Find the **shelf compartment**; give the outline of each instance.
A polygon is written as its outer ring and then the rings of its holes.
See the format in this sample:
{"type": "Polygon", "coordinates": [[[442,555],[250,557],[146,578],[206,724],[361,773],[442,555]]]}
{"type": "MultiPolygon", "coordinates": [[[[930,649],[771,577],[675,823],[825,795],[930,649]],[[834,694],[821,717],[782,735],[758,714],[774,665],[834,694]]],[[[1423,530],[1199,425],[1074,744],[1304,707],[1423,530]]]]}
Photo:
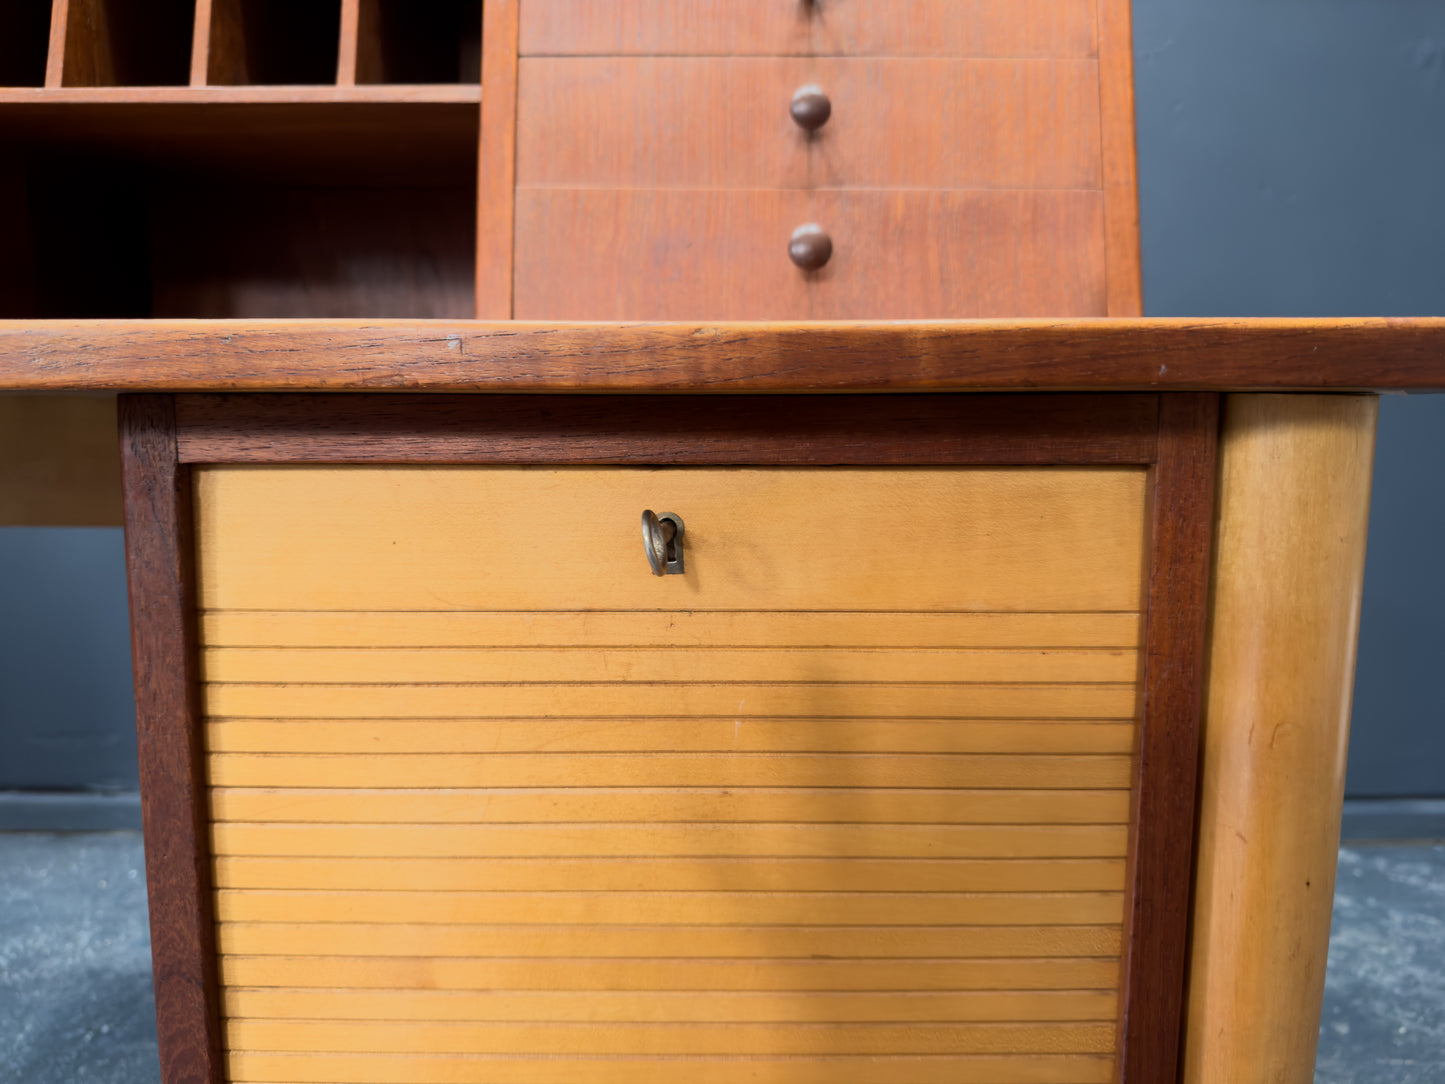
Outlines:
{"type": "Polygon", "coordinates": [[[142,86],[180,86],[188,83],[195,11],[193,0],[60,0],[56,5],[56,32],[64,35],[60,83],[69,87],[142,86]]]}
{"type": "Polygon", "coordinates": [[[341,0],[200,0],[207,8],[201,19],[209,27],[205,64],[199,66],[205,73],[205,83],[213,85],[267,84],[272,85],[300,85],[333,84],[337,81],[341,18],[341,0]]]}
{"type": "Polygon", "coordinates": [[[469,318],[473,312],[478,107],[466,103],[416,104],[349,102],[207,105],[147,102],[51,105],[0,103],[0,187],[14,211],[1,224],[18,242],[0,256],[0,317],[25,318],[469,318]]]}
{"type": "MultiPolygon", "coordinates": [[[[479,84],[481,53],[481,0],[438,0],[424,5],[412,0],[351,0],[357,7],[355,55],[355,82],[359,84],[435,84],[450,83],[479,84]]],[[[346,78],[343,64],[342,81],[346,78]]]]}
{"type": "Polygon", "coordinates": [[[52,4],[51,0],[5,0],[0,5],[0,87],[40,87],[45,81],[52,4]]]}

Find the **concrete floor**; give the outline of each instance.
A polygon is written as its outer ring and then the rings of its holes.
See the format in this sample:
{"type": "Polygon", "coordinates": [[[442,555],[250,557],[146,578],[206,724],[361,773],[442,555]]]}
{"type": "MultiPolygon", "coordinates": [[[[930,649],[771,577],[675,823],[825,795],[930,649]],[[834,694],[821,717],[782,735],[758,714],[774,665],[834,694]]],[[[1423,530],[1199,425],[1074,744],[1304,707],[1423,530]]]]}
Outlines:
{"type": "MultiPolygon", "coordinates": [[[[159,1079],[146,921],[142,849],[138,834],[120,832],[70,835],[0,834],[0,1080],[40,1084],[155,1084],[159,1079]]],[[[1316,1084],[1436,1084],[1445,1080],[1445,845],[1351,846],[1341,852],[1316,1084]]]]}

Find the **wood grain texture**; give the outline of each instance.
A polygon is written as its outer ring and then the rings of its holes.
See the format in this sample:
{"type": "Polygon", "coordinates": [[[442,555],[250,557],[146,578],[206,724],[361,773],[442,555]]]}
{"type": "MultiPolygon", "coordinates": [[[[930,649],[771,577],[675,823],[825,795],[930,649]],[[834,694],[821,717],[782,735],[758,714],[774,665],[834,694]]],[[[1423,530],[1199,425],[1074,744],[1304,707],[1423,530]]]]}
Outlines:
{"type": "Polygon", "coordinates": [[[480,319],[507,320],[515,316],[513,295],[514,263],[514,197],[517,139],[518,26],[520,0],[488,0],[483,9],[481,79],[482,97],[476,242],[475,315],[480,319]]]}
{"type": "Polygon", "coordinates": [[[220,971],[227,986],[290,986],[311,988],[578,991],[594,992],[675,991],[878,992],[1113,989],[1119,979],[1117,958],[1004,959],[976,958],[966,960],[884,959],[633,960],[622,970],[605,960],[544,959],[540,960],[476,959],[449,957],[322,957],[304,956],[223,956],[220,971]]]}
{"type": "Polygon", "coordinates": [[[1335,878],[1378,402],[1361,397],[1235,396],[1225,400],[1206,716],[1204,721],[1197,866],[1183,1069],[1185,1084],[1301,1084],[1313,1078],[1335,878]]]}
{"type": "MultiPolygon", "coordinates": [[[[299,467],[259,465],[197,469],[200,599],[206,609],[540,610],[617,609],[1036,611],[1137,611],[1143,553],[1144,470],[1111,468],[820,468],[756,469],[299,467]],[[691,552],[685,576],[649,576],[637,519],[649,507],[683,515],[691,552]],[[904,520],[937,554],[950,556],[924,576],[860,526],[904,520]],[[540,516],[548,524],[545,550],[514,546],[516,527],[540,516]],[[807,545],[799,546],[788,525],[807,531],[807,545]]],[[[1111,717],[1085,704],[1117,700],[1116,686],[1081,686],[1075,717],[1111,717]]],[[[1050,705],[1070,694],[1025,684],[998,697],[1050,705]]],[[[406,691],[420,707],[436,693],[435,709],[452,713],[447,686],[420,686],[406,691]]],[[[893,694],[860,684],[848,705],[849,714],[867,713],[869,698],[893,694]]],[[[757,691],[760,713],[769,700],[807,702],[809,692],[757,691]]],[[[498,699],[530,697],[526,685],[496,687],[498,699]]],[[[227,686],[229,702],[265,687],[227,686]]],[[[213,686],[211,713],[255,714],[220,705],[213,686]]],[[[385,685],[363,693],[384,705],[385,685]]],[[[984,689],[968,695],[987,713],[984,689]]],[[[815,697],[811,714],[830,714],[815,697]]]]}
{"type": "Polygon", "coordinates": [[[1143,315],[1142,278],[1139,229],[1133,65],[1131,0],[1097,0],[1099,27],[1099,97],[1102,129],[1106,235],[1107,315],[1114,317],[1138,317],[1143,315]]]}
{"type": "Polygon", "coordinates": [[[520,189],[515,192],[516,234],[514,315],[522,320],[694,319],[795,319],[809,315],[809,282],[788,258],[788,240],[796,227],[812,220],[812,200],[805,190],[520,189]]]}
{"type": "Polygon", "coordinates": [[[215,0],[195,0],[195,12],[192,36],[191,56],[189,74],[189,86],[200,87],[207,85],[209,70],[213,15],[215,0]]]}
{"type": "Polygon", "coordinates": [[[719,324],[616,324],[355,320],[243,321],[0,321],[0,388],[15,390],[218,391],[249,390],[772,392],[886,391],[1445,390],[1445,318],[1241,319],[1153,319],[719,324]]]}
{"type": "Polygon", "coordinates": [[[303,988],[238,987],[228,990],[224,1005],[227,1016],[254,1019],[431,1020],[611,1020],[697,1022],[748,1022],[785,1018],[800,1022],[906,1022],[914,1019],[995,1020],[1113,1020],[1116,1007],[1113,991],[977,992],[916,993],[905,999],[870,993],[838,993],[824,997],[794,993],[717,993],[702,991],[585,996],[575,992],[510,991],[500,994],[480,991],[378,990],[310,990],[303,988]]]}
{"type": "Polygon", "coordinates": [[[120,462],[116,434],[116,405],[110,396],[38,396],[0,395],[0,526],[118,526],[123,522],[120,462]]]}
{"type": "Polygon", "coordinates": [[[825,5],[782,4],[769,0],[667,0],[650,4],[629,0],[612,5],[604,12],[586,0],[529,0],[524,6],[519,46],[522,56],[568,55],[791,56],[1090,57],[1096,52],[1094,6],[1087,0],[997,0],[965,5],[946,0],[836,0],[825,5]]]}
{"type": "MultiPolygon", "coordinates": [[[[678,1058],[625,1056],[536,1060],[498,1055],[448,1056],[254,1053],[229,1057],[228,1069],[235,1084],[270,1082],[334,1084],[470,1084],[481,1071],[498,1084],[675,1084],[679,1067],[678,1058]]],[[[1039,1055],[833,1056],[803,1056],[779,1058],[696,1057],[684,1063],[690,1084],[735,1084],[741,1065],[756,1084],[834,1084],[842,1078],[854,1084],[954,1084],[961,1079],[1003,1084],[1102,1084],[1110,1080],[1113,1058],[1105,1055],[1039,1055]]]]}
{"type": "Polygon", "coordinates": [[[217,893],[217,917],[223,923],[473,924],[627,926],[646,924],[698,926],[762,925],[889,926],[1082,926],[1119,925],[1124,914],[1122,893],[1075,894],[1071,893],[975,895],[924,893],[913,895],[882,892],[853,894],[790,893],[756,894],[727,891],[680,893],[526,893],[418,894],[410,891],[341,893],[329,892],[226,890],[217,893]]]}
{"type": "Polygon", "coordinates": [[[204,759],[195,665],[195,641],[191,564],[191,496],[188,470],[177,463],[171,400],[157,396],[127,396],[120,399],[120,431],[125,483],[126,550],[129,581],[143,815],[160,1063],[164,1080],[221,1084],[223,1075],[204,774],[204,759]]]}
{"type": "MultiPolygon", "coordinates": [[[[484,814],[490,823],[531,823],[550,818],[575,822],[822,822],[835,820],[844,806],[864,819],[901,823],[1098,824],[1127,823],[1129,812],[1128,789],[1009,790],[997,788],[916,790],[847,787],[755,789],[744,795],[721,788],[666,787],[629,791],[571,786],[557,789],[458,789],[444,794],[399,788],[375,789],[250,787],[213,787],[209,798],[217,821],[312,823],[471,823],[484,814]]],[[[322,723],[268,721],[210,723],[207,747],[217,752],[316,752],[323,741],[330,752],[358,752],[322,723]],[[276,733],[301,731],[302,737],[275,741],[276,733]],[[305,733],[315,728],[322,732],[307,749],[305,733]]],[[[1065,731],[1053,747],[1061,752],[1128,754],[1134,727],[1126,724],[1049,724],[1034,729],[1061,728],[1065,731]],[[1098,731],[1105,740],[1089,741],[1089,731],[1098,731]]],[[[941,735],[974,730],[968,726],[870,721],[855,728],[869,737],[861,752],[877,752],[892,740],[894,749],[907,750],[896,731],[925,726],[941,735]]],[[[418,742],[417,752],[435,752],[450,737],[459,751],[471,752],[465,741],[456,741],[455,729],[440,725],[424,729],[437,740],[418,742]]],[[[1031,752],[1044,752],[1049,735],[1037,732],[1031,752]]],[[[700,720],[673,729],[722,730],[700,720]]],[[[409,722],[389,727],[397,734],[422,730],[409,722]]],[[[989,752],[1018,752],[1002,741],[989,752]]],[[[340,726],[368,731],[361,721],[350,721],[340,726]]],[[[513,723],[510,728],[517,731],[545,728],[513,723]]],[[[995,729],[1029,729],[1017,723],[995,729]]],[[[375,751],[389,754],[399,750],[383,746],[375,751]]],[[[936,744],[918,751],[937,752],[936,744]]]]}
{"type": "Polygon", "coordinates": [[[187,462],[394,462],[576,464],[663,462],[673,464],[878,465],[1135,464],[1152,462],[1157,444],[1157,398],[1125,395],[1053,396],[727,397],[655,397],[411,396],[180,396],[176,404],[181,459],[187,462]]]}
{"type": "MultiPolygon", "coordinates": [[[[845,892],[886,890],[901,892],[1122,892],[1126,884],[1124,859],[969,859],[759,858],[518,858],[331,858],[231,857],[214,861],[214,880],[217,887],[341,891],[387,890],[400,882],[417,891],[576,891],[581,884],[594,891],[707,891],[725,883],[729,891],[794,891],[845,892]]],[[[1104,983],[1069,981],[1076,985],[1117,986],[1117,966],[1113,978],[1104,983]]],[[[320,976],[312,976],[300,985],[325,985],[320,976]]]]}
{"type": "Polygon", "coordinates": [[[1102,196],[1089,190],[943,191],[597,189],[519,188],[516,193],[517,233],[515,313],[519,319],[797,319],[981,317],[985,316],[1104,315],[1105,296],[1102,196]],[[787,242],[795,228],[812,221],[833,237],[833,258],[818,272],[803,273],[788,259],[787,242]]]}
{"type": "MultiPolygon", "coordinates": [[[[1131,785],[1130,755],[1078,754],[987,754],[671,753],[649,752],[596,754],[366,754],[212,753],[207,764],[210,781],[217,787],[465,789],[589,787],[710,787],[1102,789],[1117,790],[1131,785]]],[[[268,843],[302,849],[269,853],[464,856],[471,853],[511,853],[533,836],[527,829],[433,828],[420,831],[351,826],[277,827],[249,825],[222,832],[227,847],[239,839],[246,850],[219,849],[218,853],[266,854],[250,848],[268,843]],[[319,852],[304,849],[325,840],[344,850],[319,852]],[[490,839],[498,851],[467,850],[474,834],[477,849],[490,839]]],[[[1123,831],[1066,831],[1053,840],[1048,829],[1029,827],[996,833],[943,831],[937,838],[963,849],[955,857],[1008,857],[1014,838],[1022,856],[1122,856],[1123,831]]],[[[670,834],[658,829],[655,847],[665,838],[682,853],[704,853],[728,832],[683,829],[670,834]]],[[[807,852],[766,852],[826,855],[843,840],[826,831],[801,831],[801,835],[760,833],[784,848],[811,839],[807,852]]],[[[896,835],[861,833],[859,846],[886,846],[898,840],[934,841],[929,831],[909,829],[896,835]]],[[[580,845],[584,839],[543,832],[540,837],[561,848],[580,845]]],[[[610,847],[647,846],[644,833],[620,835],[610,847]]],[[[606,853],[664,853],[622,849],[606,853]]],[[[680,707],[678,714],[702,714],[680,707]]]]}
{"type": "Polygon", "coordinates": [[[470,647],[487,646],[608,648],[622,646],[720,647],[841,647],[990,648],[1053,647],[1133,649],[1140,643],[1140,618],[1130,613],[995,613],[947,614],[835,612],[783,614],[773,612],[719,611],[595,611],[532,613],[521,623],[512,612],[399,612],[213,611],[201,613],[202,634],[208,647],[265,647],[301,643],[322,647],[470,647]]]}
{"type": "Polygon", "coordinates": [[[70,0],[52,0],[44,84],[45,88],[60,88],[63,83],[65,50],[70,6],[70,0]]]}
{"type": "Polygon", "coordinates": [[[375,45],[373,37],[376,31],[375,21],[369,19],[363,29],[361,0],[341,0],[339,43],[336,82],[337,86],[353,86],[357,84],[358,54],[364,50],[373,52],[375,45]],[[368,41],[365,47],[360,42],[363,32],[367,35],[368,41]]]}
{"type": "Polygon", "coordinates": [[[1126,957],[1119,1024],[1120,1080],[1126,1084],[1148,1084],[1178,1064],[1191,886],[1182,871],[1189,868],[1194,836],[1194,800],[1205,653],[1218,422],[1218,396],[1198,393],[1161,398],[1159,458],[1154,469],[1140,726],[1134,797],[1126,957]]]}
{"type": "Polygon", "coordinates": [[[481,97],[480,86],[463,84],[366,85],[349,86],[320,85],[194,84],[187,86],[57,86],[42,88],[0,88],[0,105],[6,109],[5,120],[14,121],[47,106],[68,105],[65,117],[79,112],[78,106],[109,107],[108,117],[113,121],[118,107],[127,105],[318,104],[332,103],[479,104],[481,97]]]}
{"type": "Polygon", "coordinates": [[[823,269],[810,275],[809,315],[815,319],[976,317],[1087,316],[1105,313],[1103,210],[1100,194],[1088,190],[918,191],[819,190],[812,197],[809,220],[821,225],[833,239],[833,257],[823,269]]]}
{"type": "Polygon", "coordinates": [[[1097,65],[1092,61],[723,58],[699,59],[661,58],[525,58],[519,64],[517,178],[518,187],[715,188],[1101,188],[1097,65]],[[832,118],[811,138],[794,124],[787,110],[794,91],[807,84],[819,85],[832,101],[832,118]]]}

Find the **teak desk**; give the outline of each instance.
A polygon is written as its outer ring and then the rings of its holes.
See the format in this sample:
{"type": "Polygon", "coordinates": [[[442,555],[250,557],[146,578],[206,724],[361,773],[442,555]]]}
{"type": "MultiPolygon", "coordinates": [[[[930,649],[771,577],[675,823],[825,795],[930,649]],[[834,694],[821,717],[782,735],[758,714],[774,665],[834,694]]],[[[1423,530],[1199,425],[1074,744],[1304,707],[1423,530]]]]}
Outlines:
{"type": "Polygon", "coordinates": [[[20,391],[119,391],[147,861],[164,1082],[1015,1082],[1306,1082],[1312,1073],[1332,898],[1376,411],[1371,391],[1445,389],[1445,321],[1082,321],[706,325],[329,322],[26,323],[0,325],[0,387],[20,391]],[[637,526],[644,507],[682,519],[683,573],[654,577],[637,526]]]}

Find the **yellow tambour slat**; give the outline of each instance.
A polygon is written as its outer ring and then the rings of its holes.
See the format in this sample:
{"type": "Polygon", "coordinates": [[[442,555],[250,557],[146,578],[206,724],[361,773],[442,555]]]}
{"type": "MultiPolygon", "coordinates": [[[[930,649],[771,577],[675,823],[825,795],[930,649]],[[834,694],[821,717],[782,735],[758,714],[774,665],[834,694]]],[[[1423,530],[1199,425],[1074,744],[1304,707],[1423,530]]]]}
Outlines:
{"type": "Polygon", "coordinates": [[[774,1055],[1108,1053],[1114,1049],[1114,1025],[1088,1022],[998,1023],[804,1023],[756,1024],[589,1022],[502,1023],[390,1021],[303,1021],[239,1019],[228,1022],[227,1037],[233,1048],[273,1051],[317,1052],[345,1050],[385,1053],[539,1054],[544,1055],[774,1055]]]}
{"type": "Polygon", "coordinates": [[[220,719],[206,725],[206,743],[211,752],[392,753],[643,752],[1053,753],[1132,753],[1134,725],[1120,722],[797,719],[684,719],[662,720],[577,719],[367,720],[284,720],[220,719]]]}
{"type": "Polygon", "coordinates": [[[629,959],[624,962],[602,959],[483,959],[451,955],[431,957],[328,956],[309,949],[306,954],[289,956],[223,955],[220,960],[221,980],[225,986],[390,989],[578,991],[1012,991],[1116,988],[1121,965],[1117,958],[897,959],[629,959]]]}
{"type": "Polygon", "coordinates": [[[837,926],[860,925],[1103,925],[1123,922],[1123,893],[1087,893],[987,894],[866,892],[862,893],[762,893],[723,891],[678,893],[638,892],[450,893],[406,891],[341,892],[333,891],[267,891],[222,889],[216,895],[216,914],[222,922],[338,923],[389,923],[591,925],[675,924],[709,926],[761,924],[837,926]]]}
{"type": "Polygon", "coordinates": [[[210,792],[211,808],[215,821],[315,823],[381,823],[696,822],[835,822],[1053,824],[1123,824],[1129,816],[1128,790],[1002,790],[835,788],[583,788],[460,790],[252,788],[217,787],[210,792]]]}
{"type": "Polygon", "coordinates": [[[692,716],[747,717],[763,716],[1005,718],[1127,720],[1136,716],[1136,692],[1134,684],[988,684],[875,685],[829,682],[814,684],[437,684],[403,685],[208,684],[202,688],[206,715],[278,718],[424,718],[470,716],[677,717],[692,716]]]}
{"type": "Polygon", "coordinates": [[[1129,786],[1131,757],[1119,755],[825,754],[796,753],[710,754],[402,754],[396,755],[215,753],[208,758],[210,783],[223,787],[453,788],[602,786],[625,787],[693,786],[704,787],[938,787],[1027,789],[1116,789],[1129,786]]]}
{"type": "Polygon", "coordinates": [[[213,882],[220,888],[306,889],[344,891],[405,888],[417,892],[468,891],[567,891],[583,887],[595,891],[694,891],[973,892],[1123,891],[1126,867],[1122,858],[1060,859],[754,858],[701,857],[685,858],[343,858],[339,857],[221,857],[214,861],[213,882]]]}
{"type": "Polygon", "coordinates": [[[849,1084],[1074,1084],[1107,1084],[1114,1079],[1113,1055],[842,1056],[805,1058],[679,1057],[517,1057],[470,1055],[431,1055],[237,1053],[227,1056],[227,1078],[235,1084],[632,1084],[849,1084]]]}
{"type": "Polygon", "coordinates": [[[958,991],[915,993],[763,993],[703,991],[669,992],[467,991],[228,987],[223,994],[223,1014],[229,1018],[379,1020],[697,1022],[815,1022],[819,1023],[945,1021],[1112,1021],[1117,1011],[1117,992],[1111,989],[1063,991],[958,991]]]}
{"type": "Polygon", "coordinates": [[[897,926],[566,926],[308,923],[247,923],[231,921],[220,924],[219,943],[221,952],[236,955],[294,955],[307,952],[353,956],[418,956],[630,958],[752,958],[867,957],[912,958],[1083,957],[1114,955],[1121,949],[1118,926],[911,927],[897,926]]]}
{"type": "Polygon", "coordinates": [[[826,824],[679,824],[407,825],[297,825],[225,822],[212,825],[212,848],[215,855],[342,857],[711,856],[912,857],[927,858],[1120,857],[1126,854],[1127,832],[1125,825],[1078,826],[826,824]]]}
{"type": "Polygon", "coordinates": [[[719,648],[689,649],[615,649],[584,651],[565,648],[503,649],[343,649],[282,647],[278,648],[208,648],[201,657],[202,680],[214,683],[386,684],[429,683],[689,683],[756,684],[805,680],[811,683],[995,683],[1132,682],[1137,674],[1137,652],[1124,650],[1024,649],[971,650],[719,648]]]}
{"type": "Polygon", "coordinates": [[[1120,468],[909,469],[709,469],[342,467],[200,467],[196,472],[199,601],[205,609],[292,610],[479,610],[650,609],[1128,611],[1139,609],[1146,471],[1120,468]],[[643,508],[677,512],[686,520],[687,575],[648,576],[637,521],[643,508]],[[907,538],[920,540],[914,559],[900,559],[898,524],[907,523],[907,538]],[[545,524],[545,535],[535,543],[519,526],[545,524]]]}
{"type": "Polygon", "coordinates": [[[201,640],[210,647],[509,648],[561,647],[806,648],[1138,648],[1141,622],[1138,613],[998,613],[710,611],[693,608],[673,612],[572,610],[568,611],[440,612],[210,611],[201,615],[201,640]]]}

